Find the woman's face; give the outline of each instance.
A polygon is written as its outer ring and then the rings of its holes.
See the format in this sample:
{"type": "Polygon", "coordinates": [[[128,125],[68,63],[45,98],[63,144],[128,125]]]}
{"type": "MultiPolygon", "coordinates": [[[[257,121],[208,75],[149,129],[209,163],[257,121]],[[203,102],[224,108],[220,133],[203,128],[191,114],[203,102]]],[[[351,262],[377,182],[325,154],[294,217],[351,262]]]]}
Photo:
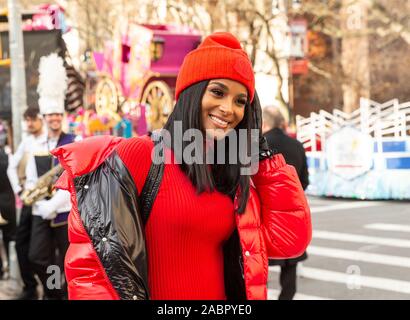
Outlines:
{"type": "Polygon", "coordinates": [[[214,79],[209,81],[209,82],[202,99],[202,125],[208,136],[214,139],[221,139],[227,135],[229,131],[235,128],[240,123],[244,116],[248,93],[246,87],[242,84],[236,81],[227,79],[214,79]]]}

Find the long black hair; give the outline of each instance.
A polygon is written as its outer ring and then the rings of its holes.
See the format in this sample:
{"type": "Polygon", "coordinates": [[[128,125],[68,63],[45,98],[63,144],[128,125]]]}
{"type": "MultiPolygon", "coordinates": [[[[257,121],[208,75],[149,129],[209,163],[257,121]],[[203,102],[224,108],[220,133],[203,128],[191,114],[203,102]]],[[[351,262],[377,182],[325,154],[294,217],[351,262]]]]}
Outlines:
{"type": "MultiPolygon", "coordinates": [[[[206,162],[189,164],[184,161],[183,157],[178,158],[182,171],[186,174],[199,193],[216,190],[231,197],[232,201],[238,191],[238,206],[237,210],[240,214],[244,212],[249,197],[250,177],[248,174],[241,174],[241,169],[247,165],[237,161],[235,165],[227,163],[230,140],[228,136],[224,138],[225,147],[225,163],[218,165],[216,160],[210,167],[206,162]]],[[[203,96],[208,85],[209,81],[205,80],[192,85],[181,92],[175,106],[164,127],[169,133],[171,145],[169,147],[173,149],[178,143],[184,151],[186,146],[192,143],[191,141],[176,141],[175,132],[174,130],[176,121],[181,121],[182,125],[182,133],[189,129],[199,129],[205,136],[205,130],[202,124],[202,114],[201,109],[203,96]]],[[[251,129],[259,129],[253,111],[258,100],[256,98],[251,104],[248,99],[245,108],[244,117],[235,129],[238,138],[238,129],[247,129],[247,155],[250,156],[251,129]]],[[[221,141],[214,141],[215,160],[217,156],[217,145],[221,141]]],[[[206,150],[204,150],[202,159],[206,159],[206,150]]],[[[194,142],[202,143],[199,140],[194,142]]]]}

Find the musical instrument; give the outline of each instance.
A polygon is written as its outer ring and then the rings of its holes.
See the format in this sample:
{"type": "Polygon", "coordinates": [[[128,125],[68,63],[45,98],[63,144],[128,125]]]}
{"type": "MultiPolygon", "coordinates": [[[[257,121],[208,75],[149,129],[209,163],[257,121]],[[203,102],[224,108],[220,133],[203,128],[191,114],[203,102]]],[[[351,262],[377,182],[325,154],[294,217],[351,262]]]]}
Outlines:
{"type": "Polygon", "coordinates": [[[32,206],[35,202],[43,199],[52,196],[53,192],[53,186],[57,179],[64,169],[60,165],[56,165],[51,169],[40,177],[37,182],[35,187],[31,189],[26,190],[22,193],[21,198],[24,204],[28,206],[32,206]]]}

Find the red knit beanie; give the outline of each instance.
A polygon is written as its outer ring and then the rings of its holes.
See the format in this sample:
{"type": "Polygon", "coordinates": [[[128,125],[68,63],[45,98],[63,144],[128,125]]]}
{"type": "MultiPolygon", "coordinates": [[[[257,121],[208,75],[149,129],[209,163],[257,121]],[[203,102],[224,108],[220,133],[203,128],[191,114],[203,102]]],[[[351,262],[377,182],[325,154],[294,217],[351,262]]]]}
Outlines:
{"type": "Polygon", "coordinates": [[[192,51],[185,57],[177,78],[176,85],[175,94],[177,101],[181,92],[188,87],[193,84],[200,81],[221,78],[225,78],[238,81],[246,87],[248,91],[250,101],[253,100],[255,88],[255,81],[251,63],[246,53],[241,47],[240,43],[231,33],[225,32],[216,32],[205,38],[198,48],[192,51]]]}

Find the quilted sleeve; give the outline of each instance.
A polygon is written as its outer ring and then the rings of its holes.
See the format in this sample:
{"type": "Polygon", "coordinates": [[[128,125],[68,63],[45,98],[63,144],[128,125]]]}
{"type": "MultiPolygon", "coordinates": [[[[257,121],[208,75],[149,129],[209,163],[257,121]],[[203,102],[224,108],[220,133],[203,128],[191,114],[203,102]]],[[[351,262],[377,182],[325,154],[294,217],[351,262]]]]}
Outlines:
{"type": "Polygon", "coordinates": [[[268,257],[275,259],[291,258],[300,256],[305,250],[311,240],[312,232],[310,210],[303,190],[294,167],[286,164],[285,160],[281,154],[277,154],[271,158],[263,160],[259,164],[259,169],[252,179],[259,197],[261,206],[261,217],[262,229],[267,249],[268,257]]]}
{"type": "Polygon", "coordinates": [[[56,183],[55,188],[69,191],[72,206],[68,219],[68,235],[70,244],[65,257],[65,274],[67,279],[69,300],[118,300],[119,296],[113,287],[105,271],[89,237],[83,225],[77,205],[77,200],[76,191],[74,187],[73,179],[95,169],[114,149],[122,140],[118,138],[103,136],[99,136],[86,139],[82,141],[65,145],[53,150],[52,154],[57,157],[65,170],[56,183]]]}

